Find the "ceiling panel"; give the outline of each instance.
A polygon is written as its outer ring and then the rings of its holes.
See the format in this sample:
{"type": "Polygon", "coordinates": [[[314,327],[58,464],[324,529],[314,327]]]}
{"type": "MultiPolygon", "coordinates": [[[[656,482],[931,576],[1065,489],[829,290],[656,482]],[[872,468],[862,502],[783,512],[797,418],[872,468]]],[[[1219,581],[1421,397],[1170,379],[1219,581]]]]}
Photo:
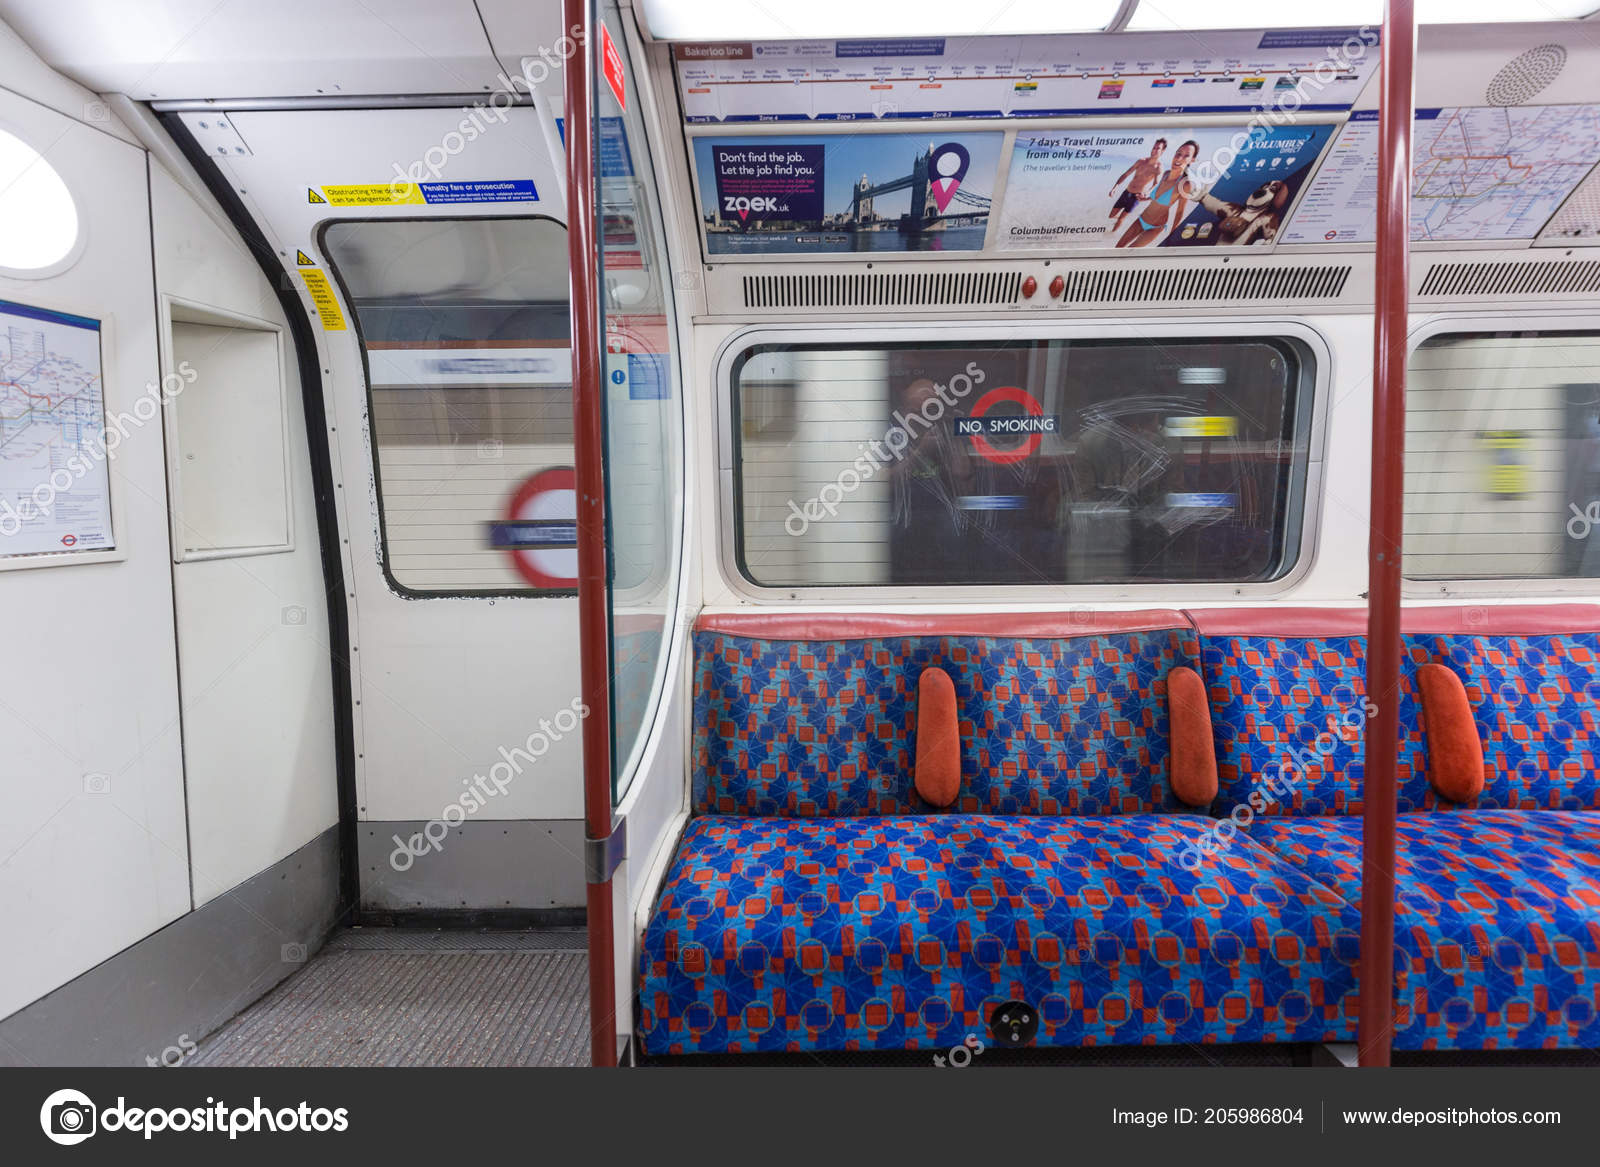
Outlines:
{"type": "Polygon", "coordinates": [[[97,92],[122,92],[138,99],[219,98],[480,92],[494,88],[499,69],[473,0],[162,0],[158,3],[121,0],[0,0],[0,15],[52,66],[97,92]]]}

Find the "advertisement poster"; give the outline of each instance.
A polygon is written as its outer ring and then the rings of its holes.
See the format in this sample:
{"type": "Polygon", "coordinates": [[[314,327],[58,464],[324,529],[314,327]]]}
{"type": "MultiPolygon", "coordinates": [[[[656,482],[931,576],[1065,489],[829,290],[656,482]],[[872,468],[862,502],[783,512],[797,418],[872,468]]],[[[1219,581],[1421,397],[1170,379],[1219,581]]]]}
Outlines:
{"type": "Polygon", "coordinates": [[[1331,125],[1304,126],[1053,130],[1016,135],[1000,226],[999,247],[1006,249],[1092,249],[1164,246],[1245,246],[1274,242],[1296,197],[1332,132],[1331,125]]]}
{"type": "Polygon", "coordinates": [[[990,132],[954,135],[883,134],[818,137],[699,138],[694,141],[696,168],[708,256],[890,251],[975,251],[983,248],[1003,134],[990,132]]]}

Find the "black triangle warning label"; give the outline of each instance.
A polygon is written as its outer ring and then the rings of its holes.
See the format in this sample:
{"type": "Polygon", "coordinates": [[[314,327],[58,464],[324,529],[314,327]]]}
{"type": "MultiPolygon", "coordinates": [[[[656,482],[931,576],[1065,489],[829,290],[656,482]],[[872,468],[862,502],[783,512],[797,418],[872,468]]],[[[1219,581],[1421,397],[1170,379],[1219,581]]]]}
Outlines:
{"type": "Polygon", "coordinates": [[[308,198],[307,200],[309,204],[325,204],[326,200],[321,196],[315,188],[308,188],[308,198]]]}
{"type": "Polygon", "coordinates": [[[296,261],[298,266],[314,266],[315,261],[308,256],[303,250],[297,250],[296,255],[296,261]]]}

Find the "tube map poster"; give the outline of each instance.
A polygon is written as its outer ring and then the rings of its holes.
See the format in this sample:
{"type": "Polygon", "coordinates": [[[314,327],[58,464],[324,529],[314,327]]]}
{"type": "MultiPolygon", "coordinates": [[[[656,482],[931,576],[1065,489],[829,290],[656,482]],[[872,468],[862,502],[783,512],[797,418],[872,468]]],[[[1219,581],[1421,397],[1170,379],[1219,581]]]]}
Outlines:
{"type": "Polygon", "coordinates": [[[1151,247],[1246,246],[1276,240],[1296,196],[1332,134],[1332,125],[1054,130],[1016,134],[998,236],[1000,249],[1090,249],[1151,247]]]}
{"type": "Polygon", "coordinates": [[[99,321],[0,301],[0,556],[113,550],[99,321]]]}

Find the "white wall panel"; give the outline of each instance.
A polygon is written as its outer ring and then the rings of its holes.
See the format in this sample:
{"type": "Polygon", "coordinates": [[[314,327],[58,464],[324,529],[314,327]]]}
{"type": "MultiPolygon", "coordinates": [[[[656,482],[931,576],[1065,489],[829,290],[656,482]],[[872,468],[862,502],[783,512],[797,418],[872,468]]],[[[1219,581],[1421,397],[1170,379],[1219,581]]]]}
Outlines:
{"type": "MultiPolygon", "coordinates": [[[[109,466],[120,561],[47,567],[0,573],[0,784],[7,812],[0,818],[0,907],[10,959],[0,961],[0,1017],[10,1013],[190,910],[190,897],[161,425],[158,421],[132,427],[109,466]]],[[[74,266],[46,280],[0,280],[0,298],[88,316],[103,320],[105,392],[108,411],[128,411],[159,379],[144,152],[108,134],[0,89],[0,123],[43,150],[75,195],[88,244],[74,266]]],[[[10,83],[37,74],[37,61],[19,56],[13,42],[0,41],[0,75],[10,83]]]]}
{"type": "MultiPolygon", "coordinates": [[[[294,549],[278,554],[186,561],[175,566],[176,595],[196,903],[205,902],[281,859],[338,820],[327,614],[300,384],[290,348],[285,390],[294,549]]],[[[162,294],[227,313],[286,325],[274,293],[242,242],[223,232],[172,176],[156,166],[151,178],[158,283],[162,294]]]]}

